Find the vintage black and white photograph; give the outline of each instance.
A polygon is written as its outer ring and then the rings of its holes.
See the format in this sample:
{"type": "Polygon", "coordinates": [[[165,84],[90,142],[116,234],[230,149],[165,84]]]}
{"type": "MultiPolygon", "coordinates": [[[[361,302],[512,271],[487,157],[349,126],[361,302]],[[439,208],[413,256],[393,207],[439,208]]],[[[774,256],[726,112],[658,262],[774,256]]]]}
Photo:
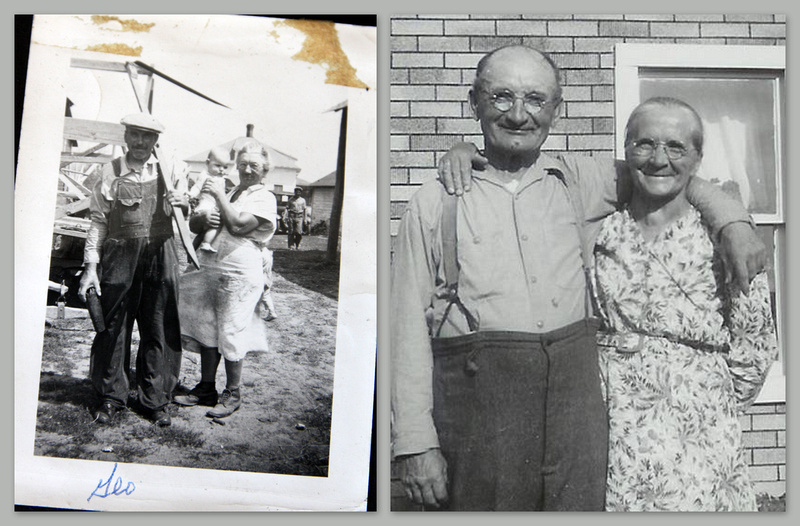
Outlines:
{"type": "Polygon", "coordinates": [[[399,15],[391,18],[391,317],[391,508],[396,511],[786,511],[786,229],[784,191],[787,167],[785,61],[786,19],[780,14],[430,15],[399,15]]]}
{"type": "Polygon", "coordinates": [[[376,338],[376,24],[338,22],[320,17],[165,15],[35,15],[33,23],[15,189],[16,329],[15,483],[17,504],[97,510],[139,511],[364,510],[366,505],[372,423],[376,338]]]}

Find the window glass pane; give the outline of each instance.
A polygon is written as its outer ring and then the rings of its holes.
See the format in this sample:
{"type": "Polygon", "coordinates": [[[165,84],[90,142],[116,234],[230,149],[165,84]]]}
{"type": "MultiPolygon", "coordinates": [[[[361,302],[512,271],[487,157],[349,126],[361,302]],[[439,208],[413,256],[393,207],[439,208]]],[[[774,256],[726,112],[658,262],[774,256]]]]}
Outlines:
{"type": "Polygon", "coordinates": [[[698,175],[706,179],[720,183],[728,191],[741,197],[750,212],[760,214],[777,214],[777,191],[776,187],[777,165],[776,107],[776,78],[717,78],[696,74],[691,78],[663,73],[649,75],[644,71],[640,83],[641,100],[656,96],[671,96],[685,101],[697,110],[704,122],[704,157],[698,175]]]}

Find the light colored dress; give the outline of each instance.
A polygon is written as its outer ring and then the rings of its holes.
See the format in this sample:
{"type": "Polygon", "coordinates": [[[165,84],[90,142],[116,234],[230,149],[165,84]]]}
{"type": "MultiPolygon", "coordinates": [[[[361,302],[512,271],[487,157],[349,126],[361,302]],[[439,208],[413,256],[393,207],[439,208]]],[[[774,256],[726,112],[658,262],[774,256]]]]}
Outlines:
{"type": "MultiPolygon", "coordinates": [[[[238,212],[246,212],[267,220],[254,230],[242,236],[233,235],[224,227],[212,243],[217,252],[202,251],[198,254],[201,270],[190,269],[180,277],[179,308],[182,335],[206,347],[216,347],[227,361],[240,361],[248,351],[268,351],[266,324],[259,315],[259,303],[265,287],[264,266],[262,252],[274,234],[277,216],[277,206],[275,196],[261,184],[246,188],[232,205],[238,212]]],[[[228,195],[229,199],[237,192],[235,188],[228,195]]],[[[191,344],[186,349],[194,350],[191,344]]]]}
{"type": "Polygon", "coordinates": [[[600,337],[600,366],[609,415],[609,464],[605,509],[613,511],[756,511],[756,501],[741,443],[739,417],[758,395],[777,350],[767,277],[760,273],[751,284],[749,295],[732,295],[724,284],[722,262],[699,215],[693,208],[648,242],[627,210],[613,214],[605,220],[595,248],[595,294],[601,315],[611,334],[600,337]]]}

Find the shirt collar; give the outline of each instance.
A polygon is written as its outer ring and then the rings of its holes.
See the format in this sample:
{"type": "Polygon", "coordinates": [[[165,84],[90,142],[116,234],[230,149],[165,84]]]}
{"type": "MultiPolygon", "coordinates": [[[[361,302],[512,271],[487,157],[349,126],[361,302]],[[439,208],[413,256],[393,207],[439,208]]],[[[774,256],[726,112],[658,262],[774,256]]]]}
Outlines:
{"type": "MultiPolygon", "coordinates": [[[[121,173],[123,174],[133,172],[135,171],[129,165],[127,161],[127,155],[123,155],[121,158],[121,173]]],[[[158,161],[156,157],[152,154],[151,154],[147,161],[146,161],[142,167],[143,172],[146,166],[151,172],[158,161]]]]}
{"type": "MultiPolygon", "coordinates": [[[[248,194],[253,192],[264,187],[264,183],[257,183],[245,189],[241,190],[242,194],[248,194]]],[[[238,185],[229,192],[229,196],[240,190],[240,185],[238,185]]]]}
{"type": "MultiPolygon", "coordinates": [[[[551,175],[549,170],[554,169],[559,171],[563,171],[562,165],[555,159],[542,151],[537,160],[520,179],[516,189],[518,191],[532,183],[544,178],[547,175],[551,175]]],[[[472,175],[474,179],[484,180],[493,184],[506,187],[505,183],[499,179],[494,171],[490,168],[482,171],[473,170],[472,175]]]]}

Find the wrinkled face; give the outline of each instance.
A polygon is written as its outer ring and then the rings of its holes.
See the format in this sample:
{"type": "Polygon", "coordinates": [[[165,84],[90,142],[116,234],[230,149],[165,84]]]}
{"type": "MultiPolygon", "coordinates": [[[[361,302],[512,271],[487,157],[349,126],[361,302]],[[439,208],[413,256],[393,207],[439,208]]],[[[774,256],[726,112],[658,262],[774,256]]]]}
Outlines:
{"type": "Polygon", "coordinates": [[[240,187],[245,188],[260,183],[266,174],[264,159],[260,154],[256,153],[242,152],[237,159],[237,168],[240,180],[240,187]]]}
{"type": "Polygon", "coordinates": [[[223,175],[227,172],[229,168],[231,163],[226,160],[221,160],[214,156],[213,156],[207,160],[207,171],[210,175],[215,176],[219,176],[223,175]]]}
{"type": "Polygon", "coordinates": [[[149,130],[145,130],[138,128],[130,127],[126,127],[124,137],[125,142],[128,148],[129,154],[133,159],[144,163],[149,158],[158,139],[158,133],[149,130]]]}
{"type": "Polygon", "coordinates": [[[693,140],[700,131],[693,115],[685,109],[659,106],[655,106],[639,115],[629,126],[625,152],[627,165],[633,177],[635,188],[648,198],[661,201],[670,200],[683,193],[691,176],[695,174],[702,159],[702,153],[696,150],[693,140]],[[686,151],[682,157],[673,160],[668,153],[671,149],[675,157],[678,151],[686,151]],[[636,148],[636,143],[645,144],[649,148],[636,148]],[[643,152],[638,150],[653,150],[643,152]]]}
{"type": "Polygon", "coordinates": [[[551,127],[559,117],[561,103],[558,93],[558,80],[552,68],[542,57],[524,49],[513,48],[499,51],[489,59],[470,95],[470,100],[473,112],[481,124],[487,152],[494,152],[507,155],[538,151],[547,138],[551,127]],[[493,97],[513,97],[513,103],[508,111],[502,111],[493,105],[493,97]],[[535,115],[526,109],[526,101],[542,101],[546,104],[535,115]]]}

